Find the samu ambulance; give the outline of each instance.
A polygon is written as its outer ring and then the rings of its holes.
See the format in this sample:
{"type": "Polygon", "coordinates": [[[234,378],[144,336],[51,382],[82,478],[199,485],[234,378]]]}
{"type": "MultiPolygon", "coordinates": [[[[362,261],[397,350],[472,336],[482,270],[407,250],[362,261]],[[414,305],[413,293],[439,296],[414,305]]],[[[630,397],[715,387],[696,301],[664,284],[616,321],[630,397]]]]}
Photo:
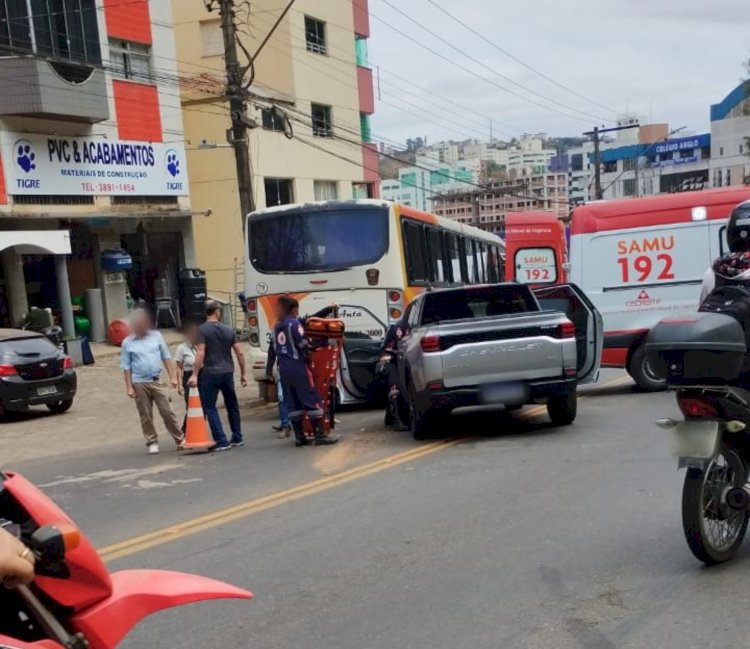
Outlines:
{"type": "Polygon", "coordinates": [[[702,278],[714,260],[726,251],[726,221],[737,203],[750,199],[750,188],[725,188],[624,200],[594,202],[573,210],[570,243],[570,281],[581,287],[603,316],[605,332],[602,366],[626,368],[639,387],[646,390],[662,389],[664,384],[658,369],[650,366],[643,345],[649,329],[661,319],[694,312],[698,306],[702,278]]]}

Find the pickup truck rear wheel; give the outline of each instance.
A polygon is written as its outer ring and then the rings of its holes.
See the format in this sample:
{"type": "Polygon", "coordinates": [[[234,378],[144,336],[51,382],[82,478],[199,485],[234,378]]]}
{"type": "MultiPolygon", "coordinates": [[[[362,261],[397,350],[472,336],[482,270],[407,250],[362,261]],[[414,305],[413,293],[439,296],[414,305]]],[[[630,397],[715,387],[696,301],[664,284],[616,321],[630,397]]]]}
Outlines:
{"type": "Polygon", "coordinates": [[[577,415],[577,394],[575,390],[568,394],[556,395],[549,398],[547,405],[548,414],[552,422],[556,426],[566,426],[571,424],[575,419],[577,415]]]}
{"type": "Polygon", "coordinates": [[[665,369],[654,364],[653,360],[648,358],[644,345],[640,345],[632,354],[630,360],[627,370],[640,390],[647,392],[656,392],[665,390],[667,386],[665,377],[666,373],[665,369]]]}
{"type": "Polygon", "coordinates": [[[434,432],[434,425],[435,419],[434,412],[430,411],[423,412],[418,408],[413,390],[409,384],[408,397],[409,423],[410,429],[415,440],[424,440],[429,438],[431,432],[434,432]]]}

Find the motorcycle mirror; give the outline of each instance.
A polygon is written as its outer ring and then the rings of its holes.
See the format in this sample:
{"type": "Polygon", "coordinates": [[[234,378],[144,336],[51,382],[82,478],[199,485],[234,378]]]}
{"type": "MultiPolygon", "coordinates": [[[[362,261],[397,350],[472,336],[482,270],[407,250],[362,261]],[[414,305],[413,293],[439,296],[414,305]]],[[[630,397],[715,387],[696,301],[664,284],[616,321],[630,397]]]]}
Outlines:
{"type": "Polygon", "coordinates": [[[41,527],[32,534],[30,541],[31,548],[35,555],[43,563],[52,563],[62,561],[67,553],[75,549],[79,546],[81,538],[80,531],[72,524],[65,522],[41,527]]]}

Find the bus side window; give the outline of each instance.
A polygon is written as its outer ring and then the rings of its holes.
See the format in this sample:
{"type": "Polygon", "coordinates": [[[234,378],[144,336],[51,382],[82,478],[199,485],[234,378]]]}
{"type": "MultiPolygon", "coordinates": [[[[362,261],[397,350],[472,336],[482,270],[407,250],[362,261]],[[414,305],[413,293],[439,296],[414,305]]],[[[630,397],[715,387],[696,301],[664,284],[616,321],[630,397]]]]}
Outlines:
{"type": "Polygon", "coordinates": [[[499,273],[499,267],[498,262],[499,254],[497,246],[491,246],[488,247],[487,258],[487,281],[490,283],[497,283],[501,281],[501,277],[499,273]]]}
{"type": "Polygon", "coordinates": [[[459,281],[463,284],[467,284],[469,275],[468,272],[466,247],[467,241],[463,236],[458,238],[458,244],[459,262],[461,274],[459,281]]]}
{"type": "Polygon", "coordinates": [[[477,249],[477,259],[479,270],[479,275],[481,278],[482,283],[488,283],[488,278],[487,247],[485,243],[477,241],[476,243],[477,249]]]}
{"type": "Polygon", "coordinates": [[[427,262],[426,247],[426,243],[424,239],[424,228],[419,224],[407,221],[403,221],[403,235],[408,279],[410,283],[424,283],[429,281],[429,268],[427,262]]]}
{"type": "Polygon", "coordinates": [[[467,271],[467,275],[466,280],[467,284],[476,284],[477,282],[476,263],[474,253],[473,240],[467,238],[465,241],[465,256],[467,271]]]}
{"type": "Polygon", "coordinates": [[[428,240],[429,258],[431,270],[430,280],[438,284],[445,284],[447,280],[445,257],[443,249],[443,239],[441,231],[435,228],[427,228],[428,240]]]}
{"type": "Polygon", "coordinates": [[[458,237],[452,233],[445,233],[449,264],[448,266],[450,273],[450,282],[458,284],[462,282],[462,277],[458,237]]]}
{"type": "Polygon", "coordinates": [[[720,256],[723,256],[728,250],[727,237],[726,239],[727,230],[727,226],[725,225],[720,228],[719,233],[719,244],[720,256]]]}

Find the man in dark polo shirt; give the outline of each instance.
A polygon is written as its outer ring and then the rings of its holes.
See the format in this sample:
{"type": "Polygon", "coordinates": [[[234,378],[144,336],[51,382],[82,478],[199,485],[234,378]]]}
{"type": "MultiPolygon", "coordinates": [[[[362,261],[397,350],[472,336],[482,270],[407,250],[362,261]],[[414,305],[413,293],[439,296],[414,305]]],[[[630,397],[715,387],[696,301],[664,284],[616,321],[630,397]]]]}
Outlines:
{"type": "Polygon", "coordinates": [[[188,384],[192,387],[199,386],[202,405],[216,444],[215,451],[227,450],[233,447],[244,446],[241,424],[239,404],[234,385],[234,364],[231,352],[236,356],[241,375],[240,381],[244,388],[247,384],[244,354],[233,329],[221,322],[221,307],[219,303],[210,299],[205,305],[207,321],[198,328],[198,338],[196,355],[193,373],[188,384]],[[216,404],[220,392],[223,397],[232,434],[231,440],[227,441],[216,404]]]}

